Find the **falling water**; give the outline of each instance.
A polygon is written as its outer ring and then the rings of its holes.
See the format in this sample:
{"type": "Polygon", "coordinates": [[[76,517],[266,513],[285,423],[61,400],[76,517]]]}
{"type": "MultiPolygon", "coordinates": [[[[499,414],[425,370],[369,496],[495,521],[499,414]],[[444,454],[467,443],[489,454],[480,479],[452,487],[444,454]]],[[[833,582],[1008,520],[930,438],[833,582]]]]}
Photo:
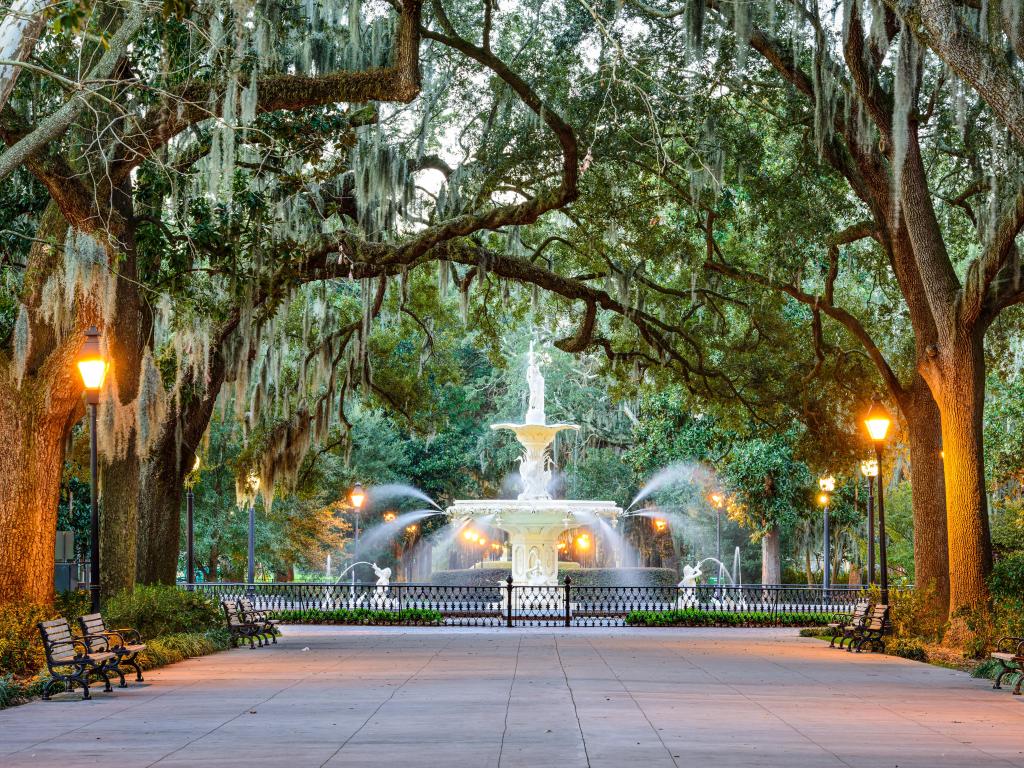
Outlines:
{"type": "Polygon", "coordinates": [[[698,484],[707,485],[713,481],[710,470],[702,465],[690,463],[674,463],[656,472],[645,484],[637,495],[627,507],[627,511],[654,493],[673,486],[698,484]]]}
{"type": "Polygon", "coordinates": [[[371,487],[368,492],[371,501],[375,503],[384,501],[388,499],[401,498],[414,498],[426,502],[439,511],[441,508],[437,503],[422,491],[412,486],[404,484],[394,483],[371,487]]]}
{"type": "Polygon", "coordinates": [[[398,515],[394,520],[382,523],[368,530],[365,535],[361,537],[358,546],[352,552],[353,556],[370,551],[382,545],[403,531],[405,527],[424,518],[437,514],[434,509],[421,509],[398,515]]]}

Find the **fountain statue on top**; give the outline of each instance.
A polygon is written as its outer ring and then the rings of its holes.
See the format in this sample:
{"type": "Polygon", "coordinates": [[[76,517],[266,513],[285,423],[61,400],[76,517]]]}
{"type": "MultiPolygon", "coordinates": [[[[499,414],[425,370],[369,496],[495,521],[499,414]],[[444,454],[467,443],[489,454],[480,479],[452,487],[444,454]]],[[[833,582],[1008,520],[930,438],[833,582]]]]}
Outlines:
{"type": "MultiPolygon", "coordinates": [[[[521,490],[516,500],[457,500],[446,511],[452,519],[463,521],[479,519],[485,524],[508,532],[511,556],[511,571],[514,583],[535,586],[555,586],[558,582],[558,539],[569,525],[598,525],[610,530],[606,520],[615,521],[622,510],[612,501],[556,500],[550,496],[551,469],[548,449],[558,432],[580,429],[576,424],[547,424],[545,409],[545,382],[531,341],[526,376],[529,392],[528,411],[522,424],[505,423],[492,425],[495,430],[507,429],[513,432],[524,449],[520,459],[521,490]]],[[[492,561],[489,565],[501,565],[492,561]]]]}
{"type": "Polygon", "coordinates": [[[519,500],[551,499],[548,489],[551,481],[551,472],[547,465],[547,450],[558,432],[566,430],[579,430],[578,424],[546,424],[545,401],[545,383],[531,340],[527,373],[529,396],[527,413],[523,424],[504,423],[492,425],[493,430],[507,429],[513,431],[524,448],[520,461],[520,473],[523,489],[518,496],[519,500]]]}

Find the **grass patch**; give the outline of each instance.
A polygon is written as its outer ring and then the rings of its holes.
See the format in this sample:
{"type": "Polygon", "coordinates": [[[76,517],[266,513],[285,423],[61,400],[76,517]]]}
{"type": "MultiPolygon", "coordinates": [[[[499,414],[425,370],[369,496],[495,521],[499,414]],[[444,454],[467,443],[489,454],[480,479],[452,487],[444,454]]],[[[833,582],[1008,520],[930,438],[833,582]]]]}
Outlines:
{"type": "Polygon", "coordinates": [[[663,611],[632,611],[626,616],[625,623],[630,626],[681,626],[706,627],[820,627],[837,620],[835,614],[806,612],[786,612],[774,613],[766,611],[734,612],[693,609],[680,609],[663,611]]]}

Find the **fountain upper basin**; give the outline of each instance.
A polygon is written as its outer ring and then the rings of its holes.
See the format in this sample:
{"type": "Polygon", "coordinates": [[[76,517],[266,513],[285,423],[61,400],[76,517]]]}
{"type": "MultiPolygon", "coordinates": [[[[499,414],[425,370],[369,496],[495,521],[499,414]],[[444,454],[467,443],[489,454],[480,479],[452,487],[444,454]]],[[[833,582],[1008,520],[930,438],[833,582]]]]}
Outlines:
{"type": "Polygon", "coordinates": [[[574,525],[586,524],[589,517],[595,516],[615,520],[623,510],[613,501],[593,500],[533,499],[497,499],[493,500],[456,500],[445,512],[454,519],[473,518],[491,515],[500,516],[499,521],[488,521],[489,525],[508,531],[510,526],[541,526],[562,525],[567,516],[573,518],[569,522],[574,525]]]}

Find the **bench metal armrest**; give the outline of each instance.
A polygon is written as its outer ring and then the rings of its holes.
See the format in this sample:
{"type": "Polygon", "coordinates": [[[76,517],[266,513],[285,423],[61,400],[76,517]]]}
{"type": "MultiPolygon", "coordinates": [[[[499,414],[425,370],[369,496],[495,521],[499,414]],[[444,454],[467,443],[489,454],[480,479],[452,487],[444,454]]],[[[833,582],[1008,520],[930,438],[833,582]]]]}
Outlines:
{"type": "Polygon", "coordinates": [[[101,641],[103,645],[102,651],[110,651],[111,647],[110,639],[106,633],[102,634],[87,634],[82,636],[82,645],[89,653],[93,650],[90,646],[90,641],[101,641]]]}
{"type": "Polygon", "coordinates": [[[1024,656],[1024,638],[1020,637],[1007,636],[1000,639],[996,644],[996,650],[1003,652],[1013,652],[1017,656],[1024,656]]]}
{"type": "Polygon", "coordinates": [[[126,645],[130,642],[138,643],[142,642],[140,633],[136,630],[131,628],[119,628],[112,630],[107,630],[104,634],[115,637],[119,640],[122,645],[126,645]]]}

